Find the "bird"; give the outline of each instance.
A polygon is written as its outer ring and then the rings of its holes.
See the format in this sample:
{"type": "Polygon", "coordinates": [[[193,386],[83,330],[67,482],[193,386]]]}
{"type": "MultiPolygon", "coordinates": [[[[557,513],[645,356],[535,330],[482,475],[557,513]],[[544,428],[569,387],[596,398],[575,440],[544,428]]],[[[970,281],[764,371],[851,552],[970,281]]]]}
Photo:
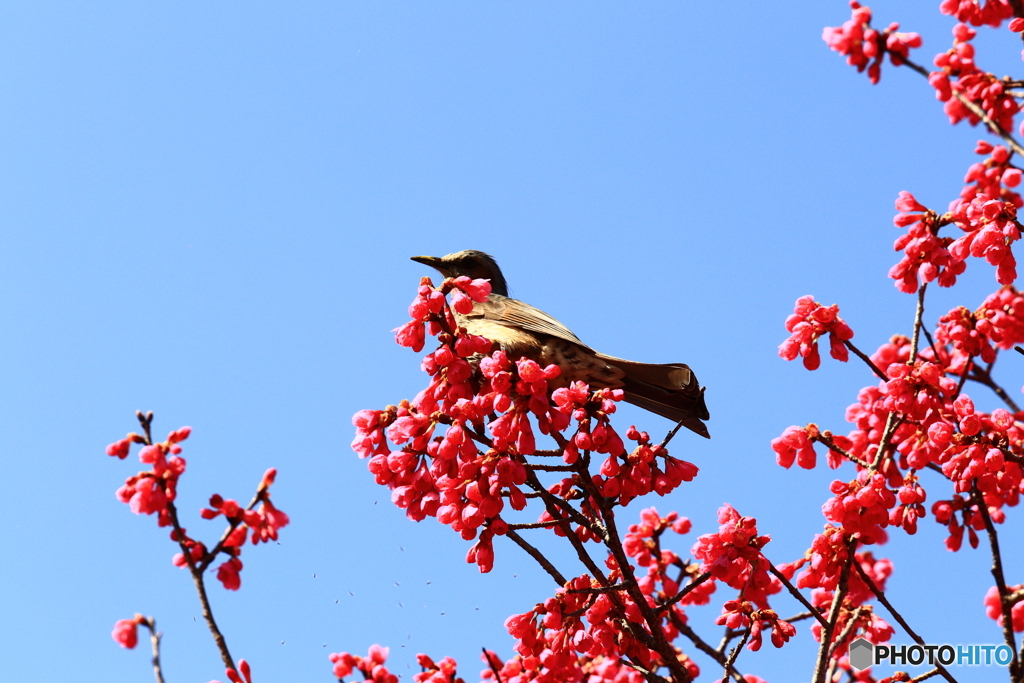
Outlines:
{"type": "Polygon", "coordinates": [[[584,381],[593,388],[623,389],[625,401],[678,423],[706,438],[711,438],[704,421],[710,418],[704,397],[705,388],[700,385],[691,369],[683,363],[659,364],[641,363],[599,353],[585,343],[554,317],[526,303],[510,297],[504,275],[493,257],[481,251],[464,250],[441,257],[415,255],[411,260],[432,267],[447,278],[466,276],[472,279],[488,279],[491,285],[491,292],[486,301],[475,302],[469,314],[456,314],[456,322],[469,333],[489,339],[512,359],[529,358],[544,366],[555,364],[562,370],[556,385],[566,386],[574,381],[584,381]]]}

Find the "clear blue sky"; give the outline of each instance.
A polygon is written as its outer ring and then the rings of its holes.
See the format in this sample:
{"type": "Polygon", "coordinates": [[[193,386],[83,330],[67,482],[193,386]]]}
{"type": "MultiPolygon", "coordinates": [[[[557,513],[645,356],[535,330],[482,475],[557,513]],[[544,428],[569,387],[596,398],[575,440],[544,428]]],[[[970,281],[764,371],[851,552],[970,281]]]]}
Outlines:
{"type": "MultiPolygon", "coordinates": [[[[675,546],[684,555],[699,533],[713,532],[716,507],[728,501],[775,538],[766,551],[778,563],[799,557],[821,525],[831,471],[782,471],[768,443],[787,426],[811,421],[845,433],[844,409],[872,378],[862,367],[829,361],[814,374],[775,356],[794,300],[805,293],[839,305],[866,351],[909,328],[914,303],[884,276],[894,261],[893,199],[904,188],[939,209],[956,196],[980,131],[948,125],[924,78],[888,67],[875,88],[821,42],[821,28],[847,19],[847,3],[549,3],[243,2],[61,3],[7,3],[0,31],[0,362],[0,681],[138,681],[150,678],[145,652],[123,652],[109,637],[114,621],[143,611],[164,630],[164,664],[169,683],[224,677],[186,573],[169,563],[175,548],[151,518],[134,517],[112,494],[139,463],[108,458],[103,447],[133,428],[136,408],[155,410],[157,434],[191,424],[179,502],[191,533],[210,540],[222,528],[195,515],[211,493],[247,499],[267,466],[280,469],[273,500],[292,517],[278,545],[245,549],[242,591],[211,590],[213,605],[235,655],[250,659],[258,681],[331,680],[328,652],[389,645],[396,672],[411,673],[416,652],[456,656],[467,681],[476,680],[481,646],[511,653],[502,621],[550,595],[554,584],[510,543],[498,543],[496,569],[484,577],[462,560],[468,545],[432,520],[417,525],[404,518],[350,450],[352,412],[414,396],[424,382],[415,355],[391,342],[424,268],[407,257],[475,248],[496,254],[516,295],[556,315],[592,346],[627,359],[688,362],[708,389],[713,441],[680,434],[674,452],[701,466],[699,479],[666,498],[636,502],[693,518],[695,531],[675,546]]],[[[928,517],[916,539],[899,534],[876,553],[895,559],[890,595],[931,642],[998,643],[999,631],[983,612],[988,560],[984,551],[945,552],[943,531],[928,517]]],[[[875,4],[878,26],[896,20],[925,36],[922,63],[948,44],[952,21],[939,15],[936,1],[875,4]]],[[[773,683],[810,677],[812,642],[803,622],[796,643],[739,660],[773,683]]],[[[990,267],[973,263],[963,286],[930,302],[929,322],[959,302],[974,308],[996,286],[990,267]]],[[[997,73],[1023,73],[1019,41],[982,35],[978,50],[997,73]]],[[[1024,581],[1018,510],[1003,530],[1013,583],[1024,581]]],[[[660,435],[668,422],[626,407],[620,417],[660,435]]],[[[712,640],[722,590],[712,608],[693,612],[693,623],[712,640]]],[[[1015,393],[1024,381],[1024,362],[1006,358],[1002,378],[1015,393]]],[[[986,681],[986,670],[963,671],[960,681],[986,681]]],[[[784,615],[801,611],[784,597],[776,605],[784,615]]]]}

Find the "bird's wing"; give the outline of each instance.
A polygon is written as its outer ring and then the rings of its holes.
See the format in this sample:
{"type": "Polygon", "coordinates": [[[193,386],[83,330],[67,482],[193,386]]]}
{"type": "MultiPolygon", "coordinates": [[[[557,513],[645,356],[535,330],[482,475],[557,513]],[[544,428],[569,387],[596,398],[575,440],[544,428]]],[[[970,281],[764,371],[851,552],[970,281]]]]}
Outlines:
{"type": "Polygon", "coordinates": [[[483,319],[509,327],[556,337],[574,343],[588,350],[593,351],[564,325],[556,319],[543,311],[521,301],[499,295],[492,294],[487,301],[475,303],[472,312],[464,317],[471,319],[483,319]]]}

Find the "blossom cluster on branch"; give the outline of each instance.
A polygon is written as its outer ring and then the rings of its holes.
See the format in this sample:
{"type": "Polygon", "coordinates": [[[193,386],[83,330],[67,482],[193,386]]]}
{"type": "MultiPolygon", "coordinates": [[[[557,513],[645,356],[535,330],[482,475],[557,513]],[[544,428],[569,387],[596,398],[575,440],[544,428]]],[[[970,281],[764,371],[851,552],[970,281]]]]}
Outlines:
{"type": "MultiPolygon", "coordinates": [[[[201,509],[200,516],[207,521],[223,515],[228,525],[212,548],[190,536],[181,524],[175,503],[179,480],[186,470],[181,443],[191,435],[191,427],[183,427],[170,433],[163,442],[153,442],[151,432],[153,413],[136,414],[144,434],[131,432],[126,437],[107,446],[107,454],[122,460],[127,459],[133,444],[142,445],[138,455],[141,463],[152,467],[127,478],[115,494],[118,500],[128,505],[136,515],[157,515],[158,527],[171,527],[170,537],[181,550],[171,558],[173,565],[188,569],[198,590],[204,616],[220,652],[227,676],[232,683],[251,683],[250,665],[244,660],[239,660],[237,667],[214,620],[204,585],[204,573],[221,554],[227,558],[217,567],[216,577],[227,590],[237,590],[241,587],[242,548],[248,539],[253,545],[277,540],[279,529],[289,524],[289,516],[271,503],[270,490],[278,472],[274,467],[266,470],[250,503],[244,505],[215,493],[209,500],[210,507],[201,509]]],[[[140,624],[150,629],[154,642],[154,665],[158,682],[162,680],[158,649],[159,637],[153,619],[138,614],[133,618],[116,621],[112,636],[120,646],[131,649],[138,645],[137,629],[140,624]]]]}

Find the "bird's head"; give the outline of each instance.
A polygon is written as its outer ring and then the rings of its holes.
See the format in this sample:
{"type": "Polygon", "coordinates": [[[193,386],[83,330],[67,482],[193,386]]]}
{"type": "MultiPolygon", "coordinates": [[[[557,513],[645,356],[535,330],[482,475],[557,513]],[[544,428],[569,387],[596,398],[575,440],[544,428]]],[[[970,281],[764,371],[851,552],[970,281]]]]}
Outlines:
{"type": "Polygon", "coordinates": [[[441,257],[423,256],[413,256],[411,260],[427,265],[437,270],[445,277],[453,277],[466,276],[473,279],[486,279],[490,280],[493,293],[508,297],[507,285],[500,269],[493,257],[483,252],[475,250],[464,250],[441,257]]]}

